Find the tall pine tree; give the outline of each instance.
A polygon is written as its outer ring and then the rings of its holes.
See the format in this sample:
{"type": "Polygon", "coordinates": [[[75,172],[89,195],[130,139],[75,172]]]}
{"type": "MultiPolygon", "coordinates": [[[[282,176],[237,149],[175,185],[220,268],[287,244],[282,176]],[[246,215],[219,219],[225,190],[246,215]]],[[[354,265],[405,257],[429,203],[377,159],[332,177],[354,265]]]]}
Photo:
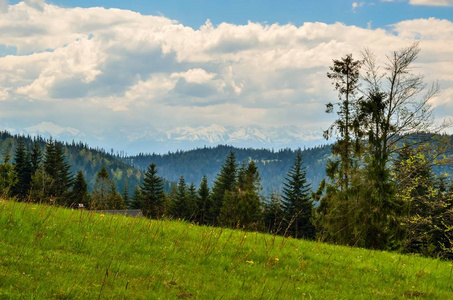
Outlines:
{"type": "Polygon", "coordinates": [[[33,145],[31,156],[31,163],[32,171],[32,175],[34,175],[39,168],[41,164],[42,156],[42,152],[39,146],[38,142],[35,141],[33,145]]]}
{"type": "Polygon", "coordinates": [[[358,159],[362,152],[362,146],[361,139],[363,135],[360,119],[362,117],[360,109],[361,98],[358,94],[359,90],[360,69],[363,61],[355,60],[350,54],[338,60],[333,60],[333,65],[327,75],[338,92],[337,110],[332,103],[328,103],[326,109],[327,113],[337,112],[338,118],[324,134],[326,139],[336,136],[338,137],[332,147],[332,153],[335,157],[328,161],[326,172],[328,179],[324,185],[325,191],[317,211],[317,217],[318,231],[321,238],[345,244],[353,241],[353,230],[351,225],[354,221],[356,209],[352,198],[357,198],[356,184],[358,169],[358,159]]]}
{"type": "Polygon", "coordinates": [[[305,168],[302,167],[302,155],[300,149],[296,154],[293,166],[288,173],[283,189],[283,206],[287,229],[287,233],[296,238],[302,238],[313,239],[315,236],[315,229],[312,220],[313,203],[310,197],[310,188],[307,182],[305,168]]]}
{"type": "Polygon", "coordinates": [[[50,139],[46,145],[46,149],[44,157],[44,168],[46,175],[52,180],[47,182],[51,187],[43,187],[43,190],[46,190],[50,199],[56,201],[56,203],[63,205],[67,205],[68,201],[70,187],[71,187],[73,178],[70,172],[70,165],[66,161],[63,145],[50,139]]]}
{"type": "Polygon", "coordinates": [[[218,220],[225,196],[228,194],[228,197],[236,190],[237,186],[237,167],[236,160],[234,152],[231,151],[224,164],[221,168],[220,174],[218,175],[216,179],[212,190],[210,208],[208,213],[206,216],[207,221],[211,224],[217,224],[218,220]]]}
{"type": "Polygon", "coordinates": [[[143,203],[143,198],[141,190],[142,189],[138,186],[136,186],[134,190],[134,192],[132,200],[130,204],[129,208],[134,209],[142,209],[143,203]]]}
{"type": "Polygon", "coordinates": [[[235,189],[227,191],[225,195],[220,213],[220,220],[222,225],[232,227],[239,226],[246,229],[259,229],[262,215],[262,204],[260,192],[261,188],[260,178],[257,167],[253,161],[250,161],[248,165],[243,163],[238,173],[238,180],[235,189]]]}
{"type": "Polygon", "coordinates": [[[206,224],[206,215],[210,209],[210,198],[211,194],[209,189],[208,182],[206,175],[205,174],[202,178],[199,189],[198,188],[197,206],[196,221],[200,224],[206,224]]]}
{"type": "Polygon", "coordinates": [[[32,177],[32,167],[31,163],[30,156],[25,147],[24,144],[23,138],[21,138],[18,143],[15,154],[14,158],[15,162],[14,164],[14,168],[16,175],[17,180],[15,184],[12,189],[12,194],[17,197],[21,201],[25,201],[28,197],[30,192],[32,177]]]}
{"type": "Polygon", "coordinates": [[[4,158],[3,164],[0,164],[0,197],[2,197],[6,198],[10,197],[11,188],[15,185],[16,179],[16,173],[14,172],[14,168],[12,164],[10,162],[11,155],[7,152],[4,158]]]}
{"type": "Polygon", "coordinates": [[[197,211],[198,195],[197,190],[193,182],[189,185],[189,186],[187,190],[187,195],[188,207],[189,211],[188,215],[191,221],[197,220],[196,219],[197,211]]]}
{"type": "Polygon", "coordinates": [[[55,195],[58,199],[60,204],[67,204],[67,199],[69,195],[69,190],[72,185],[73,179],[72,175],[70,171],[70,164],[66,161],[64,152],[63,145],[59,143],[55,144],[56,168],[57,171],[55,181],[55,190],[56,194],[55,195]]]}
{"type": "Polygon", "coordinates": [[[84,207],[88,208],[90,200],[89,202],[88,186],[84,178],[84,176],[81,170],[79,170],[76,176],[71,189],[70,196],[67,198],[71,200],[68,204],[69,207],[78,207],[78,204],[83,204],[84,207]]]}
{"type": "Polygon", "coordinates": [[[188,202],[187,187],[185,182],[185,178],[181,174],[179,182],[177,186],[176,192],[172,201],[171,207],[172,207],[171,211],[171,215],[177,218],[188,220],[190,219],[190,214],[188,202]]]}
{"type": "Polygon", "coordinates": [[[142,211],[144,216],[151,218],[161,218],[165,213],[165,197],[163,189],[163,182],[161,178],[157,174],[157,170],[156,165],[152,163],[149,166],[144,176],[141,188],[142,200],[142,211]]]}

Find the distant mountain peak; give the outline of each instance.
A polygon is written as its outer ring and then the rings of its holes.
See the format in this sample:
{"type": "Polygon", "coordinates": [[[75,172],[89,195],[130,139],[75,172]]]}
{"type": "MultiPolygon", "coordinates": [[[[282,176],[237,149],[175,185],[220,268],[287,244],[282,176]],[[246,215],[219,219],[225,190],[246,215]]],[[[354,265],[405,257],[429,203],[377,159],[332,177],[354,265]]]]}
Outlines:
{"type": "Polygon", "coordinates": [[[231,126],[215,123],[203,126],[185,126],[170,128],[140,128],[130,127],[119,130],[104,130],[89,132],[70,127],[66,127],[52,122],[41,122],[41,123],[28,127],[17,133],[34,136],[52,137],[63,141],[82,140],[98,147],[109,149],[123,150],[130,153],[164,153],[168,151],[185,150],[206,146],[215,146],[221,144],[227,144],[239,147],[277,149],[288,148],[311,147],[325,143],[320,131],[302,129],[296,126],[272,127],[264,127],[256,125],[238,126],[231,126]]]}
{"type": "Polygon", "coordinates": [[[59,125],[52,122],[41,122],[39,124],[25,128],[26,133],[34,136],[38,136],[38,135],[46,137],[52,136],[58,138],[71,137],[78,137],[83,136],[79,130],[71,127],[64,127],[59,125]]]}
{"type": "Polygon", "coordinates": [[[217,143],[256,142],[263,144],[276,145],[280,143],[300,143],[307,139],[312,140],[322,140],[321,135],[312,131],[304,131],[296,126],[276,127],[267,128],[256,126],[224,126],[216,124],[211,124],[213,125],[195,127],[185,126],[165,131],[165,135],[168,140],[174,139],[180,141],[204,141],[212,144],[217,143]]]}

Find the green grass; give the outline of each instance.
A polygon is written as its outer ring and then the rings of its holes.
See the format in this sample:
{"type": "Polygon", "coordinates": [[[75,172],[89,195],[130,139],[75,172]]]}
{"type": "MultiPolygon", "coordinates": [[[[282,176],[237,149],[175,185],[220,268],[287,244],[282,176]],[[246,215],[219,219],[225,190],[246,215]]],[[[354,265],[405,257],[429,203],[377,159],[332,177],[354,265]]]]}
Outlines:
{"type": "Polygon", "coordinates": [[[419,257],[290,239],[264,234],[209,227],[200,227],[181,221],[160,221],[102,214],[0,200],[0,299],[50,299],[175,299],[182,298],[205,299],[298,299],[302,298],[359,299],[453,299],[452,263],[443,261],[419,257]]]}

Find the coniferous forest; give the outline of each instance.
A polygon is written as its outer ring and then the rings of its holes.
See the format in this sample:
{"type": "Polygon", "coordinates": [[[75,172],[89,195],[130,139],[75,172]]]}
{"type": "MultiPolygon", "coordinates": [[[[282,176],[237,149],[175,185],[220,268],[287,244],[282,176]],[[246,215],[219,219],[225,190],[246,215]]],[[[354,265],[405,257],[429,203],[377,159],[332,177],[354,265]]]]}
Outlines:
{"type": "Polygon", "coordinates": [[[437,85],[427,86],[420,75],[413,72],[412,66],[419,52],[418,43],[388,55],[387,64],[379,67],[372,52],[366,49],[359,60],[350,55],[334,60],[327,75],[338,94],[338,101],[326,105],[326,113],[336,113],[336,120],[324,133],[326,139],[334,141],[332,145],[294,151],[289,149],[277,151],[244,149],[222,146],[165,154],[142,154],[131,156],[91,148],[81,143],[63,143],[49,139],[14,136],[6,132],[1,133],[0,193],[4,198],[12,197],[20,201],[36,202],[75,208],[81,204],[90,210],[111,210],[140,209],[145,217],[179,219],[198,224],[236,228],[374,249],[393,250],[449,259],[453,259],[453,183],[450,177],[452,136],[440,134],[449,124],[433,124],[429,101],[438,91],[437,85]]]}

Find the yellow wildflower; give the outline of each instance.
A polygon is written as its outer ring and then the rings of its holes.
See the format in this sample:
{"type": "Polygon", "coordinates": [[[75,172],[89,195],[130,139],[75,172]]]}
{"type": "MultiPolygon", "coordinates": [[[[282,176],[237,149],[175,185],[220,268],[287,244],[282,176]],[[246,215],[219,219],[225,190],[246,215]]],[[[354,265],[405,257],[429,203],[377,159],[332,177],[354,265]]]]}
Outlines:
{"type": "Polygon", "coordinates": [[[106,215],[103,214],[101,214],[100,217],[102,218],[106,215]]]}
{"type": "Polygon", "coordinates": [[[279,258],[275,257],[274,259],[275,261],[279,261],[279,258]]]}
{"type": "Polygon", "coordinates": [[[251,265],[255,263],[251,260],[250,261],[248,260],[245,262],[251,265]]]}

